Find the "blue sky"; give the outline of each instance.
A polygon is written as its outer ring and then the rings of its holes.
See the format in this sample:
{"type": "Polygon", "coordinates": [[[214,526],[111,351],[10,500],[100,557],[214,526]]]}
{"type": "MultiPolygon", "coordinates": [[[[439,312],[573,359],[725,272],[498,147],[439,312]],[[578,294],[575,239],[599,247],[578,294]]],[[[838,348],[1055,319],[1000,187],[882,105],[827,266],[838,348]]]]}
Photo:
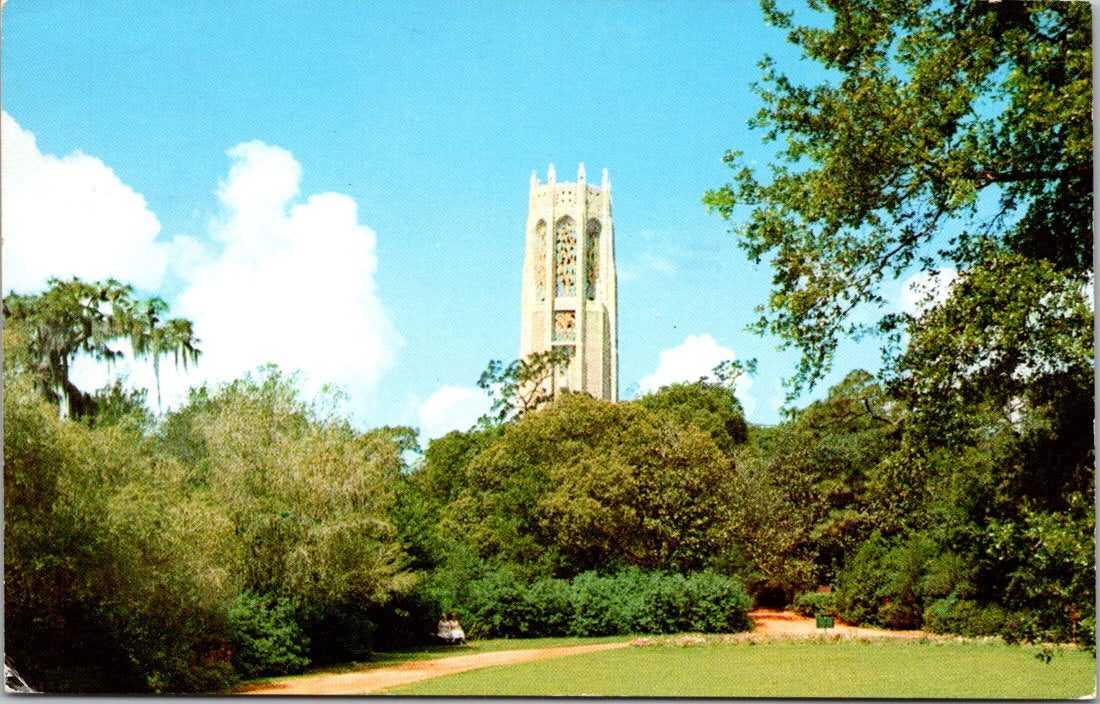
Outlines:
{"type": "MultiPolygon", "coordinates": [[[[559,180],[573,180],[580,161],[591,175],[608,168],[612,185],[619,289],[620,396],[627,398],[670,380],[696,378],[723,356],[759,359],[758,374],[738,390],[752,422],[777,423],[782,379],[793,374],[796,354],[744,331],[767,292],[771,273],[746,261],[724,221],[701,206],[703,193],[729,180],[721,155],[734,148],[763,165],[773,152],[746,123],[760,106],[748,85],[759,78],[758,60],[767,52],[795,75],[808,69],[750,0],[718,2],[389,2],[362,0],[115,2],[108,0],[7,0],[2,11],[4,292],[40,289],[47,276],[117,277],[168,300],[174,314],[192,318],[206,353],[197,370],[161,381],[170,404],[190,383],[225,381],[268,361],[304,372],[308,394],[327,381],[347,391],[347,412],[361,425],[412,424],[432,435],[471,424],[485,404],[473,387],[489,360],[518,356],[521,265],[530,173],[555,164],[559,180]]],[[[843,346],[836,372],[814,397],[852,368],[878,365],[872,341],[843,346]]],[[[121,368],[137,384],[149,383],[147,368],[121,368]]],[[[83,365],[83,383],[98,385],[102,373],[83,365]]]]}

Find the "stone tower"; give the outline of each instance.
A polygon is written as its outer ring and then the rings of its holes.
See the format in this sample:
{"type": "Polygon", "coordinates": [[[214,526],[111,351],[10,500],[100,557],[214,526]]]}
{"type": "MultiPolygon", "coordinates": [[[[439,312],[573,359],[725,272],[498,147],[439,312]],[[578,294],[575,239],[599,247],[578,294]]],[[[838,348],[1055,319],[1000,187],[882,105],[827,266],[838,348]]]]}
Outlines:
{"type": "Polygon", "coordinates": [[[554,167],[551,163],[545,185],[532,172],[527,226],[522,298],[521,357],[556,347],[566,348],[571,358],[568,368],[551,381],[553,395],[564,389],[586,392],[597,398],[614,402],[618,400],[617,360],[617,300],[610,184],[604,168],[601,186],[587,185],[583,163],[579,167],[576,183],[556,182],[554,167]]]}

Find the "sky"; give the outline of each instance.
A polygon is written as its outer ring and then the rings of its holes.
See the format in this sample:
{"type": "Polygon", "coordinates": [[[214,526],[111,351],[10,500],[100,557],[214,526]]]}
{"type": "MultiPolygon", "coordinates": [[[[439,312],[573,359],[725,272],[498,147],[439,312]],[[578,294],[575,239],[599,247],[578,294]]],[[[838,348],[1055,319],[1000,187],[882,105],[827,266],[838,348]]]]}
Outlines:
{"type": "MultiPolygon", "coordinates": [[[[162,365],[163,407],[179,406],[189,386],[227,382],[270,362],[301,374],[305,396],[328,384],[344,390],[344,412],[359,426],[413,425],[426,439],[471,426],[489,403],[475,382],[490,360],[510,361],[519,355],[521,274],[530,176],[555,165],[559,182],[575,180],[580,162],[591,175],[607,168],[611,182],[617,272],[620,398],[629,399],[677,381],[698,379],[724,359],[757,360],[757,373],[735,387],[751,423],[776,424],[798,352],[778,349],[779,340],[745,332],[768,293],[771,272],[746,260],[724,220],[701,205],[702,196],[732,176],[720,157],[732,148],[763,167],[775,152],[747,123],[761,105],[749,86],[760,78],[759,60],[767,53],[798,79],[811,70],[777,30],[766,25],[755,0],[494,2],[342,0],[190,0],[185,3],[100,0],[6,0],[0,19],[2,284],[4,293],[41,291],[50,277],[115,278],[168,301],[171,316],[192,319],[204,356],[187,373],[162,365]]],[[[853,368],[877,369],[879,357],[875,340],[842,344],[833,374],[796,405],[818,397],[853,368]]],[[[73,373],[81,388],[96,388],[115,374],[152,389],[152,367],[141,362],[102,369],[84,359],[73,373]]],[[[907,281],[895,281],[884,289],[891,306],[914,306],[907,281]]]]}

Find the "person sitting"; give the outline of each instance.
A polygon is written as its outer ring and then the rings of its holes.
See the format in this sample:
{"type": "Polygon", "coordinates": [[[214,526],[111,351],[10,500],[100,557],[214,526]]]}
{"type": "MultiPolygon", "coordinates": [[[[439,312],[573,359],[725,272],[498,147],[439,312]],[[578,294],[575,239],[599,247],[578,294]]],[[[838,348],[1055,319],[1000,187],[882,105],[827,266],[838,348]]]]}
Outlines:
{"type": "Polygon", "coordinates": [[[451,641],[452,627],[449,619],[448,614],[444,613],[441,617],[437,625],[437,629],[436,636],[445,642],[449,644],[451,641]]]}
{"type": "Polygon", "coordinates": [[[452,644],[464,643],[465,639],[465,633],[458,621],[456,613],[452,613],[450,623],[451,627],[450,632],[452,644]]]}

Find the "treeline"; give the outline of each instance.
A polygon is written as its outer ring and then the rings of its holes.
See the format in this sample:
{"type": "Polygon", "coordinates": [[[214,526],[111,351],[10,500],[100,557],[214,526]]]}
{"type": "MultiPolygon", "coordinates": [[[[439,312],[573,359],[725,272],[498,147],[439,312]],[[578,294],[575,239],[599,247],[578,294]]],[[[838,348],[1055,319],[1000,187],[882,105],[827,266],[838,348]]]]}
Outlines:
{"type": "Polygon", "coordinates": [[[354,429],[326,399],[301,399],[295,378],[272,368],[219,387],[194,389],[184,406],[155,420],[146,409],[144,393],[115,384],[88,396],[79,415],[60,418],[57,398],[44,394],[25,329],[11,319],[4,340],[5,652],[34,687],[57,692],[221,692],[244,679],[365,658],[381,648],[430,643],[438,615],[455,611],[471,638],[746,630],[752,604],[834,614],[854,623],[1093,646],[1095,618],[1091,373],[1062,373],[1056,386],[1033,382],[1028,396],[1008,409],[973,395],[963,405],[933,404],[862,372],[853,372],[827,395],[776,427],[749,427],[730,387],[705,381],[672,385],[635,401],[614,404],[568,393],[533,410],[434,440],[418,456],[416,432],[408,428],[354,429]]]}
{"type": "MultiPolygon", "coordinates": [[[[1089,375],[1067,376],[1044,404],[1039,393],[1008,411],[975,398],[963,409],[926,409],[885,388],[870,374],[856,370],[827,395],[776,427],[746,427],[738,402],[726,387],[704,381],[670,386],[632,403],[608,404],[580,395],[567,395],[509,425],[451,434],[430,444],[422,465],[408,478],[416,508],[400,520],[416,563],[444,584],[478,579],[504,605],[516,602],[509,585],[572,578],[584,570],[664,570],[690,575],[705,570],[738,578],[759,606],[793,606],[808,614],[831,614],[857,624],[978,636],[999,635],[1010,641],[1077,642],[1092,649],[1095,630],[1094,504],[1089,375]]],[[[455,607],[476,602],[460,590],[442,591],[442,601],[455,607]]]]}
{"type": "Polygon", "coordinates": [[[470,636],[606,635],[641,632],[746,630],[751,600],[734,574],[713,567],[726,537],[721,517],[731,465],[730,443],[743,441],[747,429],[732,394],[722,387],[698,387],[685,404],[674,389],[637,403],[614,405],[572,395],[518,421],[490,424],[431,442],[423,460],[415,461],[416,432],[405,427],[358,431],[332,412],[328,399],[302,400],[295,377],[270,368],[217,388],[194,388],[184,406],[155,420],[146,408],[146,392],[112,384],[59,413],[58,398],[43,392],[26,329],[11,317],[5,343],[4,401],[6,653],[35,688],[58,692],[221,692],[244,679],[367,657],[379,649],[430,643],[440,613],[456,611],[470,636]]]}

